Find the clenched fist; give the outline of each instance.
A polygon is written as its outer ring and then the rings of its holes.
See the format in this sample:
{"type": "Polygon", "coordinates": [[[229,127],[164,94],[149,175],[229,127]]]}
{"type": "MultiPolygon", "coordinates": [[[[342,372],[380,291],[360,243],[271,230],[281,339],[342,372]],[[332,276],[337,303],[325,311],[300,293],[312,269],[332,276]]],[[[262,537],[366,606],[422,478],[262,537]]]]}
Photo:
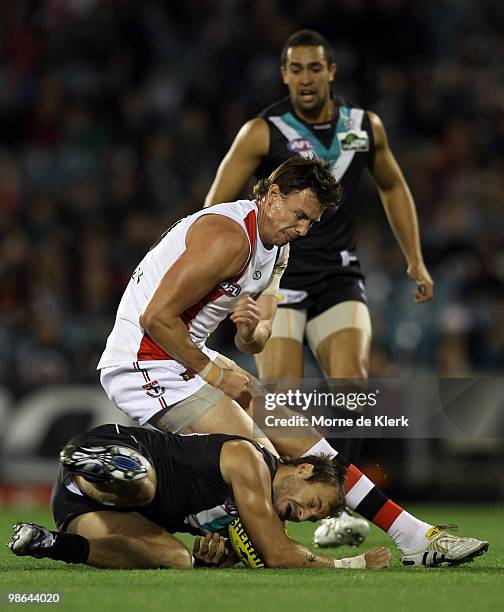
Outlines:
{"type": "Polygon", "coordinates": [[[247,344],[254,341],[254,333],[258,324],[260,321],[260,310],[255,300],[248,294],[243,294],[238,300],[235,306],[234,312],[231,314],[230,318],[236,326],[237,330],[237,334],[241,342],[247,344]]]}

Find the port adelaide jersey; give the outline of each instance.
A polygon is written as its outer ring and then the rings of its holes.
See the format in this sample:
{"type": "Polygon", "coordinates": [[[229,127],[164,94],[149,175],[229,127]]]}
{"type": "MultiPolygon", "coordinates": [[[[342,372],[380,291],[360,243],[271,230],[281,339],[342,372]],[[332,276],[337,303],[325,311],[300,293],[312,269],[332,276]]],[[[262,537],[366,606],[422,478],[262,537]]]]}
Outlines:
{"type": "MultiPolygon", "coordinates": [[[[141,442],[156,470],[158,484],[155,499],[149,504],[137,510],[149,519],[165,528],[171,533],[184,532],[199,534],[223,531],[238,515],[231,490],[222,477],[220,466],[220,458],[222,446],[226,441],[243,438],[236,436],[221,434],[200,434],[180,435],[168,434],[142,428],[130,428],[121,427],[122,432],[132,433],[137,440],[141,442]]],[[[272,481],[278,468],[278,459],[255,441],[249,441],[261,452],[270,472],[272,481]]]]}
{"type": "Polygon", "coordinates": [[[321,124],[307,124],[297,116],[288,97],[263,110],[259,116],[267,121],[270,134],[270,145],[268,154],[262,160],[256,172],[256,178],[260,179],[267,176],[279,165],[293,155],[315,156],[333,162],[333,171],[343,188],[342,200],[338,211],[327,210],[323,213],[321,221],[313,226],[305,237],[292,241],[289,265],[282,280],[282,286],[296,288],[296,279],[301,276],[317,277],[328,271],[343,273],[358,269],[354,237],[358,213],[357,188],[364,169],[372,165],[374,144],[370,122],[366,111],[350,104],[341,98],[334,98],[335,113],[331,121],[321,124]]]}

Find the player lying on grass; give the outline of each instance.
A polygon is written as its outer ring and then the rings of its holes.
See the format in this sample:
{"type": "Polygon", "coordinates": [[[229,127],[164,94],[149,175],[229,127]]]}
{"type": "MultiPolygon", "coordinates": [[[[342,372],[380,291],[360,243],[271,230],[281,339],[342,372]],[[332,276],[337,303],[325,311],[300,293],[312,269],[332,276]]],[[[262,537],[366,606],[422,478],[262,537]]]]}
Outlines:
{"type": "Polygon", "coordinates": [[[383,568],[389,565],[390,553],[387,548],[379,548],[351,558],[339,560],[314,553],[286,535],[282,521],[316,521],[341,511],[344,501],[343,470],[326,458],[313,456],[295,460],[281,460],[254,441],[224,434],[181,436],[140,428],[105,425],[71,439],[60,455],[62,465],[52,496],[52,508],[58,532],[30,523],[18,523],[9,546],[15,554],[86,564],[98,567],[132,569],[162,568],[193,569],[195,561],[188,549],[171,534],[178,532],[208,535],[204,540],[196,539],[194,551],[197,562],[230,565],[237,561],[220,535],[238,515],[267,568],[383,568]]]}
{"type": "MultiPolygon", "coordinates": [[[[148,423],[162,431],[177,433],[222,433],[254,438],[257,432],[250,416],[239,406],[246,406],[243,396],[251,389],[252,377],[235,363],[207,347],[206,340],[228,314],[236,326],[235,344],[242,352],[257,354],[263,350],[270,336],[277,305],[276,294],[287,259],[285,246],[293,240],[305,235],[326,209],[337,207],[341,193],[329,162],[293,156],[254,187],[255,199],[219,205],[188,216],[169,229],[142,260],[130,280],[119,305],[115,324],[99,364],[101,381],[110,399],[123,411],[142,425],[148,423]]],[[[390,500],[364,475],[318,434],[311,437],[304,433],[299,445],[292,437],[270,440],[258,434],[259,441],[270,450],[291,457],[326,454],[347,469],[346,504],[389,534],[400,551],[403,563],[411,565],[435,565],[441,561],[452,562],[466,561],[487,549],[488,543],[477,540],[452,536],[418,519],[390,500]]],[[[343,539],[350,528],[335,519],[323,524],[315,534],[316,543],[322,545],[358,542],[363,535],[351,532],[349,539],[343,539]]]]}

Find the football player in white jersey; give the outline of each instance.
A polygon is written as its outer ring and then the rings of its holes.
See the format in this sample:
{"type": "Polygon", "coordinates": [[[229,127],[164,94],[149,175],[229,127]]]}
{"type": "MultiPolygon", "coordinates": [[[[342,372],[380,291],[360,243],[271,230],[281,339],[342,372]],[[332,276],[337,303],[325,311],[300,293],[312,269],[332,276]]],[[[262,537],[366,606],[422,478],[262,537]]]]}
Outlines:
{"type": "MultiPolygon", "coordinates": [[[[236,326],[236,346],[244,352],[257,353],[263,349],[270,335],[276,308],[276,295],[285,261],[285,246],[292,240],[307,233],[311,224],[319,220],[324,208],[339,202],[340,188],[327,162],[311,158],[295,157],[289,159],[254,187],[256,199],[223,204],[202,210],[182,220],[170,229],[144,258],[133,274],[119,306],[115,324],[99,364],[102,383],[108,395],[119,408],[142,424],[149,422],[160,430],[175,433],[221,433],[254,438],[273,453],[294,457],[327,454],[346,468],[346,504],[371,520],[394,540],[406,565],[430,565],[465,562],[487,550],[489,543],[471,538],[460,538],[415,517],[389,499],[360,471],[315,432],[305,432],[300,439],[271,436],[273,444],[255,430],[252,419],[236,400],[245,400],[255,380],[231,361],[205,346],[206,338],[229,313],[236,326]]],[[[325,523],[316,543],[326,546],[331,524],[325,523]]]]}
{"type": "MultiPolygon", "coordinates": [[[[288,160],[255,186],[255,200],[243,200],[202,210],[181,220],[169,229],[143,259],[133,274],[119,306],[115,324],[98,366],[101,371],[101,381],[109,397],[123,411],[142,424],[149,422],[161,430],[175,433],[194,432],[239,434],[254,437],[252,420],[235,401],[245,393],[249,385],[249,376],[234,363],[205,346],[207,338],[229,313],[236,326],[236,346],[245,353],[258,353],[263,349],[270,335],[276,308],[276,295],[280,277],[286,265],[287,245],[292,240],[307,233],[311,224],[318,221],[324,209],[339,202],[340,188],[332,173],[330,164],[321,160],[296,157],[288,160]]],[[[260,439],[265,446],[274,450],[268,439],[260,439]]]]}

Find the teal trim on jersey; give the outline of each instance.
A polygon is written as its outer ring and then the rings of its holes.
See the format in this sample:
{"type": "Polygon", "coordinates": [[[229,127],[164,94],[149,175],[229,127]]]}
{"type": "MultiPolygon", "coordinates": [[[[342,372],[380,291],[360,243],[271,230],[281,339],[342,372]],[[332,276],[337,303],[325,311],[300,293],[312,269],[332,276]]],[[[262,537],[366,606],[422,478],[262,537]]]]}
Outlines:
{"type": "Polygon", "coordinates": [[[315,154],[322,159],[330,161],[334,161],[340,156],[341,152],[337,135],[339,133],[348,131],[343,122],[350,117],[351,108],[344,106],[340,106],[338,120],[331,145],[328,149],[320,142],[313,132],[305,124],[300,121],[290,112],[284,114],[280,117],[285,123],[297,131],[302,138],[310,141],[313,145],[315,154]]]}
{"type": "Polygon", "coordinates": [[[201,527],[203,530],[207,530],[211,532],[216,532],[226,527],[237,517],[226,514],[226,515],[217,518],[207,523],[202,524],[201,527]]]}

